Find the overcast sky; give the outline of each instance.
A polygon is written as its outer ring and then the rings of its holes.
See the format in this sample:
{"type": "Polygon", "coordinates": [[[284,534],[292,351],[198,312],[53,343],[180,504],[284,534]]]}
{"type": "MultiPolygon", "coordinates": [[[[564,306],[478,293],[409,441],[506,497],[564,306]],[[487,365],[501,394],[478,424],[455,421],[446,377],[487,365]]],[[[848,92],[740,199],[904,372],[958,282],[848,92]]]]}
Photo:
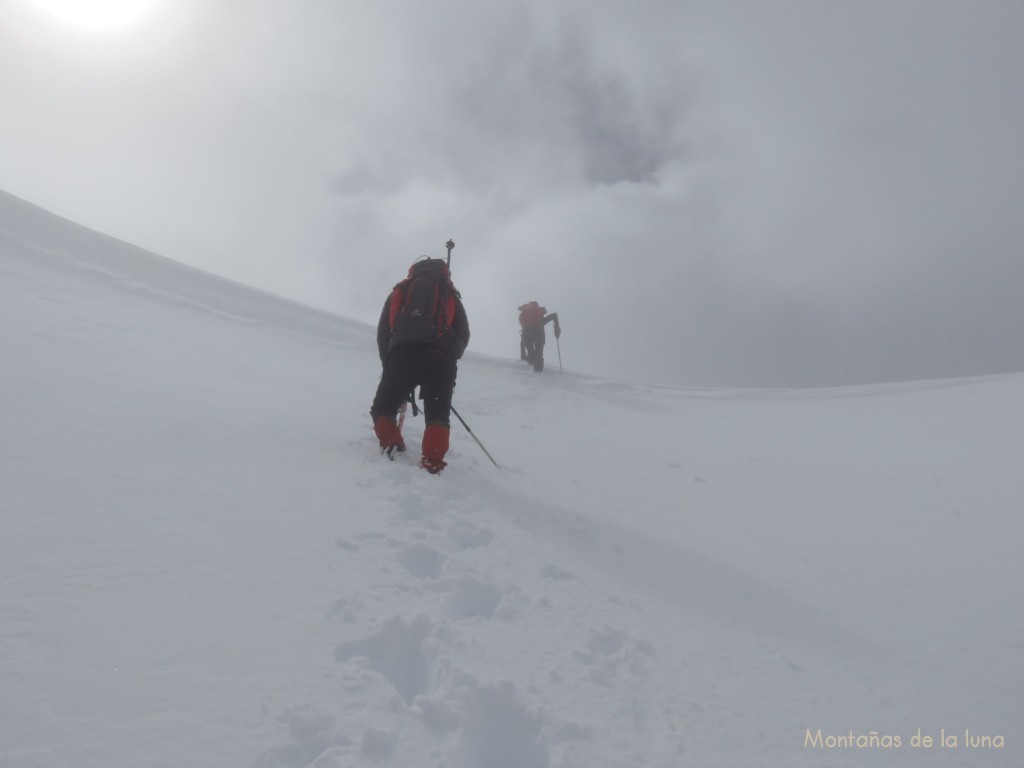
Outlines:
{"type": "Polygon", "coordinates": [[[1023,3],[951,0],[681,2],[410,0],[156,0],[136,24],[102,34],[55,22],[27,0],[0,0],[0,188],[71,219],[184,262],[372,324],[388,290],[419,254],[444,256],[444,241],[454,237],[453,273],[470,315],[474,351],[518,357],[517,305],[534,298],[560,315],[565,366],[587,373],[701,386],[814,386],[1024,370],[1024,215],[1023,3]]]}

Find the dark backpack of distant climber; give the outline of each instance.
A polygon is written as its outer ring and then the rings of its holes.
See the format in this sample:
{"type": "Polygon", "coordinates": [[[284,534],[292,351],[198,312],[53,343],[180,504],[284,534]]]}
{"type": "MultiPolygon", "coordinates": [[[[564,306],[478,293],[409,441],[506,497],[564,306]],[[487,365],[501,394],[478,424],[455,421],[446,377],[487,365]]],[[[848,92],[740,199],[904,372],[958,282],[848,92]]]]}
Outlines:
{"type": "Polygon", "coordinates": [[[444,260],[424,257],[411,265],[407,277],[394,287],[384,303],[377,328],[377,341],[383,372],[371,409],[375,432],[382,450],[390,456],[406,447],[397,423],[398,409],[416,387],[420,388],[426,425],[424,433],[420,465],[432,473],[439,473],[446,465],[444,459],[449,446],[451,401],[457,375],[457,360],[462,357],[470,336],[468,320],[459,294],[451,280],[448,266],[444,260]]]}
{"type": "Polygon", "coordinates": [[[544,367],[543,351],[546,340],[544,326],[550,322],[554,322],[554,334],[556,339],[560,338],[561,332],[557,313],[547,314],[546,308],[541,306],[535,300],[519,306],[519,321],[521,328],[521,359],[529,363],[537,373],[542,372],[544,367]]]}

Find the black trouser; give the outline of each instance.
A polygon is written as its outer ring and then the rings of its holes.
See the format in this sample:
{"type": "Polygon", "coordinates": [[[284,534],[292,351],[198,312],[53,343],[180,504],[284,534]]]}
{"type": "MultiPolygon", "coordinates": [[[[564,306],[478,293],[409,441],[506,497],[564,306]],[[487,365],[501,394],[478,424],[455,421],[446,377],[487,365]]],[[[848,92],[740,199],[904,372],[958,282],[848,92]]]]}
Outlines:
{"type": "Polygon", "coordinates": [[[401,404],[417,385],[420,389],[426,423],[450,424],[451,402],[457,374],[457,360],[447,351],[437,347],[422,345],[410,345],[398,348],[389,353],[384,363],[383,373],[370,412],[374,422],[380,414],[395,418],[401,404]]]}
{"type": "Polygon", "coordinates": [[[543,365],[543,350],[545,343],[545,333],[543,327],[533,327],[523,329],[522,333],[521,344],[522,349],[525,353],[527,361],[535,365],[543,365]]]}

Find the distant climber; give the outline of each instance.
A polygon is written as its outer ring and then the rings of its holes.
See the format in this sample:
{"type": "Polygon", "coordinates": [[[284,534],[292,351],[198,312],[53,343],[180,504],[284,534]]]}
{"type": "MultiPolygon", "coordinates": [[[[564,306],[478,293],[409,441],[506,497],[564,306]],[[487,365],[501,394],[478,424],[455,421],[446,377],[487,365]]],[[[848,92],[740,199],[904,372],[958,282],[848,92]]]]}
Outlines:
{"type": "Polygon", "coordinates": [[[534,301],[519,306],[519,321],[521,328],[521,359],[529,363],[537,373],[542,372],[544,367],[543,353],[545,342],[545,333],[544,326],[550,322],[554,322],[554,334],[556,339],[560,338],[561,332],[557,313],[547,314],[547,310],[534,301]]]}

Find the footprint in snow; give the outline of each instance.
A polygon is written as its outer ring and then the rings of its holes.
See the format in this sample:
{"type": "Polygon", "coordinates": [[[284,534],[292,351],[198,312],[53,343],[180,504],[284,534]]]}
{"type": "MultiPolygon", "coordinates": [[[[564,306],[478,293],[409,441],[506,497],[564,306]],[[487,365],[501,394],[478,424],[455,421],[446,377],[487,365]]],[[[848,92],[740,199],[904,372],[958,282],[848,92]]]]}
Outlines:
{"type": "Polygon", "coordinates": [[[492,619],[504,596],[503,590],[491,583],[469,576],[466,576],[444,582],[442,586],[448,595],[444,605],[445,614],[450,620],[459,621],[480,618],[488,620],[492,619]]]}
{"type": "Polygon", "coordinates": [[[551,759],[543,733],[547,724],[542,713],[529,710],[523,705],[513,684],[507,681],[499,683],[473,686],[467,692],[465,704],[467,713],[457,749],[460,765],[473,766],[492,766],[496,768],[550,768],[551,759]]]}
{"type": "Polygon", "coordinates": [[[494,532],[489,529],[479,527],[467,521],[459,521],[452,524],[448,530],[448,539],[459,548],[464,550],[486,547],[494,537],[494,532]]]}
{"type": "Polygon", "coordinates": [[[412,544],[401,549],[397,554],[398,561],[409,574],[420,580],[437,579],[441,574],[444,565],[447,560],[446,556],[432,547],[425,544],[412,544]]]}
{"type": "Polygon", "coordinates": [[[349,752],[352,744],[348,738],[336,731],[334,715],[320,707],[313,705],[303,705],[284,709],[276,718],[288,727],[290,742],[270,749],[259,755],[254,764],[254,768],[304,768],[315,761],[320,766],[322,754],[336,751],[349,752]]]}
{"type": "Polygon", "coordinates": [[[409,706],[418,695],[430,693],[433,683],[433,654],[428,651],[428,639],[434,631],[434,624],[427,616],[421,614],[409,621],[398,616],[385,623],[378,632],[370,636],[342,643],[335,649],[335,660],[344,663],[359,659],[388,682],[409,706]]]}
{"type": "Polygon", "coordinates": [[[613,687],[616,680],[625,674],[636,677],[644,677],[648,675],[648,660],[655,656],[654,648],[648,641],[632,636],[621,628],[607,627],[600,629],[591,629],[585,649],[576,648],[573,652],[573,657],[587,668],[587,674],[594,682],[607,687],[613,687]]]}
{"type": "Polygon", "coordinates": [[[427,509],[421,494],[413,493],[405,493],[401,498],[399,502],[399,509],[401,516],[407,520],[417,521],[422,520],[427,516],[427,509]]]}

